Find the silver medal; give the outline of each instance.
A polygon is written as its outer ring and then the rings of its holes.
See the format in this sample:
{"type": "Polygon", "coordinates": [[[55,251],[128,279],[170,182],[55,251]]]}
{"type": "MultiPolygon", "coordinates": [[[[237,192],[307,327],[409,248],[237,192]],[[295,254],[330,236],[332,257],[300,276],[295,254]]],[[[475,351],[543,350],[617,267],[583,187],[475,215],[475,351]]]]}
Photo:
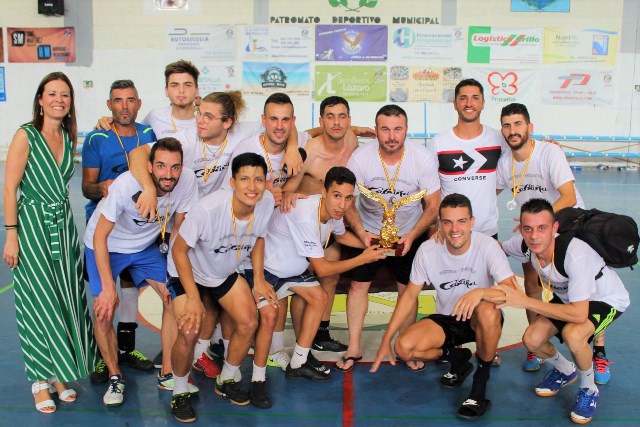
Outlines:
{"type": "Polygon", "coordinates": [[[169,250],[169,245],[166,243],[164,242],[159,245],[159,249],[162,254],[167,254],[169,250]]]}
{"type": "Polygon", "coordinates": [[[517,206],[517,202],[513,199],[506,203],[506,206],[508,210],[514,210],[517,206]]]}
{"type": "Polygon", "coordinates": [[[396,201],[396,200],[395,196],[391,196],[389,200],[389,203],[393,205],[396,201]]]}

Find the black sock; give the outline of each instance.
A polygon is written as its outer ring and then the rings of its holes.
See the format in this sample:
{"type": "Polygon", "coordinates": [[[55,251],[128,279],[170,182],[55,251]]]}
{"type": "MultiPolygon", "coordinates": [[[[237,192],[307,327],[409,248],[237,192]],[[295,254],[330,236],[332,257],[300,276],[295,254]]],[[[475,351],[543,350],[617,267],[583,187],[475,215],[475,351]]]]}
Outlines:
{"type": "Polygon", "coordinates": [[[316,342],[317,341],[326,341],[330,339],[329,326],[330,328],[330,320],[326,321],[322,320],[319,327],[315,337],[316,342]]]}
{"type": "Polygon", "coordinates": [[[447,355],[448,359],[451,363],[450,373],[460,374],[466,364],[470,360],[472,353],[470,349],[464,348],[450,348],[447,355]]]}
{"type": "Polygon", "coordinates": [[[605,358],[606,356],[605,346],[595,346],[594,344],[593,351],[593,357],[605,358]]]}
{"type": "Polygon", "coordinates": [[[120,351],[125,352],[132,352],[135,348],[135,331],[138,326],[136,322],[119,322],[117,326],[117,337],[118,347],[120,351]]]}
{"type": "Polygon", "coordinates": [[[478,356],[477,361],[478,365],[474,374],[472,388],[470,394],[470,398],[479,402],[485,399],[486,390],[486,386],[488,381],[490,377],[490,371],[492,360],[488,361],[483,361],[478,356]]]}

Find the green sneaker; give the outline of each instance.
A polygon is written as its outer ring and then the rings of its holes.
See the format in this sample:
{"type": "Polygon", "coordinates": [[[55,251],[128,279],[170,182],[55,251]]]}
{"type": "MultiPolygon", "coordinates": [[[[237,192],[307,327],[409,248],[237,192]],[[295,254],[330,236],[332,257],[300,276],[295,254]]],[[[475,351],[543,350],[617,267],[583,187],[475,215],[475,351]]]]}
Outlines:
{"type": "Polygon", "coordinates": [[[109,379],[108,371],[104,361],[101,357],[95,365],[95,370],[90,373],[90,381],[95,384],[106,383],[109,379]]]}
{"type": "Polygon", "coordinates": [[[129,365],[137,370],[146,371],[154,369],[154,363],[148,358],[138,350],[134,350],[130,352],[119,353],[118,358],[118,363],[129,365]]]}

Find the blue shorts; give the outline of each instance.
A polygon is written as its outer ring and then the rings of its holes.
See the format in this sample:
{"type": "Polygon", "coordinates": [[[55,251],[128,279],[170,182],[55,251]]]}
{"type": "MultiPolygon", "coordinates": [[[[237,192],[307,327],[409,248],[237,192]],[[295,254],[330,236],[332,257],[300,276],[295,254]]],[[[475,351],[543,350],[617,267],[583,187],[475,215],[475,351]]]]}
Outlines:
{"type": "MultiPolygon", "coordinates": [[[[138,289],[147,285],[146,279],[153,280],[162,283],[166,283],[167,273],[167,263],[166,256],[160,252],[157,245],[153,244],[140,252],[131,254],[125,254],[113,252],[109,252],[109,260],[112,272],[114,282],[123,270],[128,269],[131,275],[133,282],[138,289]]],[[[94,249],[85,248],[87,270],[89,278],[89,283],[91,292],[94,297],[98,296],[102,290],[102,286],[95,259],[94,249]]]]}

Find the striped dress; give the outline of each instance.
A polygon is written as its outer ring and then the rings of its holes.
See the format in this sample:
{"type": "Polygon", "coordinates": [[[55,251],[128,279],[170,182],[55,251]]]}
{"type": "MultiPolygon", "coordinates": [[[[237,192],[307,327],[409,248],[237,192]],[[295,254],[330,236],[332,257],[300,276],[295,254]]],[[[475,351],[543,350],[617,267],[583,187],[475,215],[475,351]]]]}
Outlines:
{"type": "Polygon", "coordinates": [[[62,164],[58,166],[57,161],[41,133],[31,125],[25,125],[21,127],[27,134],[29,143],[29,156],[21,183],[18,204],[18,220],[19,258],[17,267],[13,270],[14,288],[18,331],[23,352],[27,375],[30,381],[43,380],[55,374],[63,383],[85,377],[94,365],[97,352],[82,277],[82,268],[78,236],[68,196],[68,184],[74,172],[73,145],[65,131],[63,140],[64,148],[62,164]]]}

